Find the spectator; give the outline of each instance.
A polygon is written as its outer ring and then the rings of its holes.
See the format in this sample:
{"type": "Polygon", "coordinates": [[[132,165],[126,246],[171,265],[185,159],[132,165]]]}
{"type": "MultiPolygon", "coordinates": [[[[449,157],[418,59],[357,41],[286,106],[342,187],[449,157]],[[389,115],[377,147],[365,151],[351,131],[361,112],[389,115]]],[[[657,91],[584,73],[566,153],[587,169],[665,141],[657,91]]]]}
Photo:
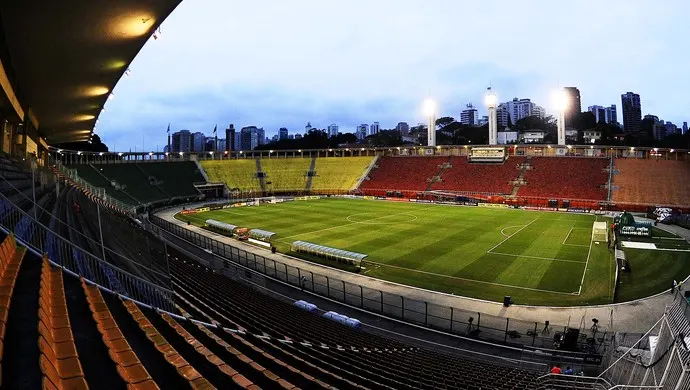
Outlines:
{"type": "Polygon", "coordinates": [[[568,366],[564,372],[563,370],[563,374],[569,375],[573,375],[574,372],[573,372],[572,368],[568,366]]]}
{"type": "Polygon", "coordinates": [[[554,374],[561,374],[562,372],[560,366],[560,364],[555,364],[551,370],[551,373],[554,374]]]}

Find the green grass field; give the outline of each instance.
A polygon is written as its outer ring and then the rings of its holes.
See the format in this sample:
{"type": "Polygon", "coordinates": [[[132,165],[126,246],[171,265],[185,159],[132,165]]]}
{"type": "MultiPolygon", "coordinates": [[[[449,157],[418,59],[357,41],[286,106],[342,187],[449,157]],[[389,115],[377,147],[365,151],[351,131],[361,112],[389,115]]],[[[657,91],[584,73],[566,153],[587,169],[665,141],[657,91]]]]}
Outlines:
{"type": "MultiPolygon", "coordinates": [[[[299,240],[367,254],[362,273],[368,276],[439,291],[472,297],[501,301],[504,295],[511,295],[516,303],[523,304],[564,306],[613,303],[615,261],[605,242],[591,242],[593,222],[604,218],[583,214],[528,211],[514,209],[469,207],[334,198],[219,210],[177,217],[200,226],[209,218],[249,228],[259,228],[277,233],[272,241],[279,251],[289,253],[291,242],[299,240]]],[[[663,261],[655,261],[657,251],[631,251],[628,255],[635,277],[622,283],[618,292],[619,299],[629,300],[650,295],[668,288],[674,278],[680,280],[690,273],[690,253],[663,252],[663,261]]]]}

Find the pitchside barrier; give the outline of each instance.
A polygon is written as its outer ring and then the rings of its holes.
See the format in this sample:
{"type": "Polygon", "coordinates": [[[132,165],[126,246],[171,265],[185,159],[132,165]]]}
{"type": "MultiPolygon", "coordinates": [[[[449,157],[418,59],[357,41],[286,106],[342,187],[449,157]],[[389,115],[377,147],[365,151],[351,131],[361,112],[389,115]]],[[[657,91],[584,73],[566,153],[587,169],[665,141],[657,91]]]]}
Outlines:
{"type": "MultiPolygon", "coordinates": [[[[450,307],[413,299],[319,274],[296,267],[246,251],[192,231],[156,216],[151,216],[150,221],[156,226],[199,247],[203,248],[225,259],[275,279],[317,294],[367,311],[410,323],[449,333],[531,349],[553,349],[555,332],[565,333],[568,327],[580,329],[580,338],[585,339],[592,336],[590,328],[590,318],[572,318],[569,324],[545,324],[550,318],[545,318],[540,322],[530,322],[504,317],[500,317],[454,307],[450,307]]],[[[597,346],[591,353],[602,353],[601,339],[605,345],[608,333],[605,325],[601,324],[596,332],[597,346]]],[[[560,352],[553,352],[559,357],[560,352]]]]}

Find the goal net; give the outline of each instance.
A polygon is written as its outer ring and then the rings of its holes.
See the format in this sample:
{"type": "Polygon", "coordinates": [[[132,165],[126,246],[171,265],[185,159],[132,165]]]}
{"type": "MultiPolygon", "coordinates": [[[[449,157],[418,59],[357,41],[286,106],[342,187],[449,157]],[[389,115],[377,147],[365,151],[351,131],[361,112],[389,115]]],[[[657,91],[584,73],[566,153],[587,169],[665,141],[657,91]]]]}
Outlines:
{"type": "Polygon", "coordinates": [[[608,242],[608,230],[606,222],[594,222],[593,224],[592,237],[592,241],[604,242],[608,242]]]}

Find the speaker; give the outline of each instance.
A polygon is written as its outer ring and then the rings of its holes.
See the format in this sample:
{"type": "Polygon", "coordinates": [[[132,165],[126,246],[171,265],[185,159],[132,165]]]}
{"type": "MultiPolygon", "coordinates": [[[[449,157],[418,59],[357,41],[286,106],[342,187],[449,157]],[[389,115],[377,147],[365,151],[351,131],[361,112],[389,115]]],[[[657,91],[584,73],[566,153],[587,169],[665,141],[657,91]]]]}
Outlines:
{"type": "Polygon", "coordinates": [[[503,304],[505,307],[509,307],[511,304],[512,303],[511,296],[504,296],[503,303],[503,304]]]}
{"type": "Polygon", "coordinates": [[[579,329],[572,328],[568,328],[564,338],[563,349],[570,351],[577,351],[577,344],[579,336],[579,329]]]}

